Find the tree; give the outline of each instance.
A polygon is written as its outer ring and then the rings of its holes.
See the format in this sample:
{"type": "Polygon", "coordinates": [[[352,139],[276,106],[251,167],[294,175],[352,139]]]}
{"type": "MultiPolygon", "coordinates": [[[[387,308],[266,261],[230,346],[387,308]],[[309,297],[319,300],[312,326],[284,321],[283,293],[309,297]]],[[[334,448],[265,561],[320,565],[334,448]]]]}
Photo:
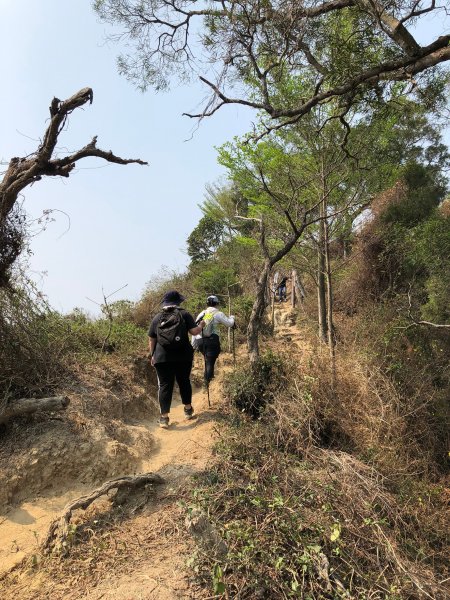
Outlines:
{"type": "MultiPolygon", "coordinates": [[[[315,155],[303,145],[288,144],[278,136],[260,143],[254,148],[243,142],[222,147],[219,154],[219,162],[228,168],[230,177],[246,201],[246,215],[236,213],[236,219],[253,223],[253,230],[248,234],[257,239],[260,250],[260,263],[255,300],[249,321],[247,333],[248,348],[251,360],[255,360],[259,354],[259,333],[266,307],[266,291],[270,273],[274,265],[288,255],[306,231],[335,214],[346,211],[356,200],[357,190],[352,194],[346,193],[345,200],[339,206],[328,201],[333,208],[328,212],[322,209],[324,201],[343,181],[329,183],[329,189],[316,193],[318,184],[316,181],[317,171],[310,166],[315,162],[315,155]]],[[[340,164],[335,155],[330,155],[331,172],[340,164]]],[[[344,153],[341,163],[347,157],[344,153]]]]}
{"type": "Polygon", "coordinates": [[[206,215],[200,219],[198,224],[191,233],[187,240],[188,247],[187,251],[193,263],[204,261],[213,257],[216,250],[220,245],[223,240],[224,232],[224,225],[221,220],[216,220],[206,215]]]}
{"type": "MultiPolygon", "coordinates": [[[[133,53],[119,58],[119,71],[144,90],[150,85],[158,90],[167,89],[174,74],[182,81],[204,71],[198,77],[209,88],[211,95],[202,111],[188,116],[199,118],[212,115],[225,104],[239,104],[261,111],[269,117],[265,125],[267,131],[296,122],[316,107],[336,98],[339,107],[338,116],[343,123],[350,107],[357,104],[361,111],[400,92],[409,93],[415,89],[420,96],[431,81],[430,69],[450,59],[450,35],[440,36],[427,46],[421,47],[411,32],[410,26],[423,20],[425,15],[445,13],[448,9],[444,0],[398,0],[394,3],[383,0],[285,0],[205,0],[200,3],[196,0],[95,0],[94,6],[101,19],[123,28],[119,38],[128,37],[135,49],[133,53]],[[287,72],[303,84],[301,94],[295,89],[290,97],[280,96],[276,88],[287,72]]],[[[439,82],[439,72],[434,80],[439,82]]]]}
{"type": "MultiPolygon", "coordinates": [[[[352,127],[343,132],[337,119],[331,119],[334,109],[332,104],[314,109],[297,124],[281,129],[254,147],[243,141],[225,145],[219,152],[219,162],[226,167],[241,199],[233,204],[234,214],[252,228],[247,230],[246,235],[258,241],[262,265],[257,286],[255,303],[249,326],[249,349],[257,356],[257,336],[265,307],[264,290],[270,268],[293,251],[304,254],[308,245],[316,248],[317,264],[315,280],[318,290],[319,336],[329,344],[331,361],[334,365],[332,266],[330,244],[342,237],[348,242],[352,237],[354,221],[369,204],[372,197],[398,179],[404,161],[418,156],[427,162],[432,157],[430,169],[434,172],[446,164],[448,155],[436,129],[431,126],[423,107],[403,98],[399,98],[378,108],[369,118],[351,111],[352,127]]],[[[228,219],[232,218],[228,205],[217,202],[212,208],[221,207],[228,219]]],[[[286,82],[279,94],[283,94],[288,86],[286,82]]]]}
{"type": "Polygon", "coordinates": [[[27,187],[47,176],[69,177],[79,160],[88,157],[98,157],[110,162],[124,165],[129,163],[148,164],[140,159],[124,159],[115,155],[112,151],[105,151],[97,148],[97,135],[81,149],[61,158],[55,156],[55,150],[59,135],[63,130],[67,122],[67,118],[75,109],[93,101],[93,91],[89,88],[84,88],[63,102],[55,97],[52,101],[50,107],[50,122],[44,135],[42,142],[34,153],[22,158],[16,157],[12,158],[0,183],[0,287],[8,286],[10,279],[12,266],[22,250],[24,241],[24,224],[22,215],[17,203],[20,193],[27,187]]]}

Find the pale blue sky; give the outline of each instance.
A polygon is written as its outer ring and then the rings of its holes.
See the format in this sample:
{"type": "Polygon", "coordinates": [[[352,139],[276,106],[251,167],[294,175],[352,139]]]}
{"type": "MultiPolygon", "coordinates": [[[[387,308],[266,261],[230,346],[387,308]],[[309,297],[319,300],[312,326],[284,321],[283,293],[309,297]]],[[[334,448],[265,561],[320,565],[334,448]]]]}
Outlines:
{"type": "MultiPolygon", "coordinates": [[[[67,131],[60,138],[60,148],[77,149],[98,134],[98,146],[127,158],[142,158],[150,163],[149,167],[106,165],[98,159],[81,162],[69,179],[46,179],[25,190],[25,208],[32,217],[37,217],[46,209],[60,209],[70,215],[71,229],[61,236],[67,227],[67,217],[56,213],[56,221],[32,241],[31,269],[55,309],[67,311],[77,305],[96,313],[96,308],[86,297],[100,300],[102,285],[108,293],[128,283],[128,288],[113,298],[137,299],[145,284],[162,265],[182,270],[188,260],[184,252],[185,240],[201,216],[197,204],[202,201],[205,183],[215,181],[223,172],[217,164],[214,147],[248,130],[253,113],[243,108],[226,107],[204,122],[189,142],[193,123],[181,113],[198,107],[206,91],[200,86],[176,87],[167,94],[139,93],[116,71],[117,45],[104,43],[107,25],[99,23],[91,8],[91,0],[0,0],[0,44],[2,93],[0,97],[0,160],[6,161],[13,156],[23,156],[33,151],[44,131],[52,96],[65,99],[83,87],[90,86],[94,91],[94,104],[72,114],[67,131]]],[[[425,43],[449,29],[449,21],[434,18],[420,33],[420,42],[425,43]]]]}
{"type": "Polygon", "coordinates": [[[102,285],[108,293],[128,282],[128,287],[114,298],[138,298],[145,284],[161,265],[182,269],[188,260],[183,250],[186,238],[198,221],[200,214],[197,204],[202,201],[205,183],[213,181],[223,172],[216,162],[214,147],[248,130],[251,113],[230,106],[213,119],[205,121],[189,142],[194,122],[181,115],[184,110],[196,108],[205,93],[201,87],[177,88],[166,94],[138,93],[116,70],[117,45],[105,44],[106,26],[98,22],[89,0],[1,0],[0,43],[2,93],[0,97],[0,160],[5,161],[14,156],[24,156],[35,149],[48,120],[48,107],[53,96],[65,99],[84,86],[94,89],[94,104],[72,114],[66,132],[60,136],[60,148],[78,149],[98,134],[98,146],[125,157],[139,157],[149,162],[149,167],[108,165],[97,158],[83,161],[69,179],[46,179],[25,190],[25,207],[29,214],[37,216],[50,207],[70,214],[71,229],[61,237],[67,226],[66,216],[55,213],[57,221],[32,241],[31,267],[55,309],[67,311],[79,305],[95,313],[96,307],[85,298],[100,299],[102,285]],[[45,271],[43,280],[38,275],[45,271]]]}

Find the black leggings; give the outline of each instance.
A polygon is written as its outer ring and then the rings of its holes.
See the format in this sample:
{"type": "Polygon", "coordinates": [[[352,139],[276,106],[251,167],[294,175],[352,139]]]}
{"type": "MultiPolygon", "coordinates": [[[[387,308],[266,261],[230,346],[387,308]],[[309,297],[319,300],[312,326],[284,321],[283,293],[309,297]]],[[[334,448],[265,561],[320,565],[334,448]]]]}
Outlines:
{"type": "Polygon", "coordinates": [[[157,363],[155,366],[158,378],[158,396],[161,414],[170,413],[174,384],[176,379],[179,388],[182,402],[185,406],[191,404],[192,396],[192,388],[190,380],[190,375],[192,368],[192,359],[188,361],[178,362],[157,363]]]}
{"type": "Polygon", "coordinates": [[[199,339],[198,350],[205,356],[205,364],[204,379],[208,384],[214,377],[214,371],[215,363],[221,351],[220,342],[218,335],[213,334],[200,340],[199,339]]]}

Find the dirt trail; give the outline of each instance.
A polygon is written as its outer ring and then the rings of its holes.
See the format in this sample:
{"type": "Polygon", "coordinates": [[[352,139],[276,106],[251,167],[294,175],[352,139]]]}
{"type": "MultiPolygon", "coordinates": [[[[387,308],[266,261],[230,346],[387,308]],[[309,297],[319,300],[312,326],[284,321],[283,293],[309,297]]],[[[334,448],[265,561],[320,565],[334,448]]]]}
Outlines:
{"type": "MultiPolygon", "coordinates": [[[[213,426],[214,410],[209,410],[206,393],[201,389],[194,389],[193,401],[196,417],[189,421],[185,420],[181,403],[175,395],[172,407],[170,428],[166,430],[159,428],[155,418],[129,427],[134,430],[139,429],[145,430],[152,435],[154,445],[149,455],[141,461],[139,472],[157,472],[169,481],[191,473],[203,467],[209,458],[213,441],[213,426]]],[[[77,484],[61,494],[43,494],[31,500],[27,500],[0,517],[0,576],[22,562],[25,558],[38,552],[40,540],[44,537],[51,521],[60,514],[66,504],[76,498],[92,490],[93,486],[77,484]]],[[[197,371],[201,370],[201,363],[197,360],[197,371]]]]}
{"type": "MultiPolygon", "coordinates": [[[[139,466],[139,472],[157,472],[165,478],[166,484],[158,487],[146,501],[143,509],[110,530],[115,545],[109,548],[102,546],[104,538],[98,537],[102,553],[101,557],[91,555],[93,544],[83,543],[65,561],[61,572],[54,561],[37,570],[17,569],[7,576],[1,600],[42,600],[49,597],[53,600],[173,600],[205,598],[205,590],[198,587],[188,565],[188,560],[195,551],[195,544],[184,528],[185,509],[179,507],[180,498],[190,498],[192,483],[186,484],[190,476],[202,470],[210,459],[221,402],[221,382],[224,372],[232,368],[232,356],[223,353],[218,362],[217,377],[211,387],[212,409],[208,407],[206,391],[194,389],[193,400],[196,418],[190,421],[185,420],[181,403],[175,398],[171,413],[171,424],[168,430],[159,429],[155,419],[132,425],[151,433],[154,444],[139,466]]],[[[0,551],[0,565],[13,565],[37,550],[37,538],[42,538],[51,520],[57,516],[68,501],[93,489],[79,486],[62,496],[41,497],[32,503],[25,503],[7,515],[6,521],[0,523],[0,538],[3,542],[0,551]]],[[[303,349],[306,340],[296,324],[297,313],[286,304],[275,307],[275,336],[286,342],[281,346],[292,350],[292,343],[303,349]]],[[[194,379],[200,379],[203,368],[201,358],[197,356],[194,379]]],[[[95,517],[84,515],[83,520],[95,517]]]]}
{"type": "Polygon", "coordinates": [[[293,307],[288,303],[280,303],[275,305],[274,310],[274,338],[280,340],[283,344],[279,349],[280,352],[287,348],[291,353],[291,344],[295,344],[300,351],[298,357],[300,361],[310,354],[312,349],[307,337],[302,331],[298,324],[299,310],[293,307]]]}

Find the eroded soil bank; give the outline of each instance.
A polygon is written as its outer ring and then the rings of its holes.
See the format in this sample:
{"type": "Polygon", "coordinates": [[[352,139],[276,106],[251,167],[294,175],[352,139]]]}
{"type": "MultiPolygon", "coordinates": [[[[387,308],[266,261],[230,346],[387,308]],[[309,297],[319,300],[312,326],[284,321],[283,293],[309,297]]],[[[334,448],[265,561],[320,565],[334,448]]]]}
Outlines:
{"type": "MultiPolygon", "coordinates": [[[[205,394],[196,384],[201,378],[201,361],[194,370],[194,405],[198,416],[195,420],[185,421],[181,404],[175,396],[170,429],[166,431],[158,428],[156,421],[158,413],[154,375],[143,362],[136,362],[126,367],[115,363],[93,367],[65,392],[71,399],[70,407],[65,414],[38,417],[28,422],[22,420],[3,427],[0,445],[0,576],[4,576],[19,564],[29,564],[38,560],[41,542],[51,521],[59,515],[66,504],[76,498],[87,493],[108,479],[118,476],[152,471],[162,473],[171,485],[204,465],[209,456],[212,442],[212,411],[209,412],[205,394]]],[[[34,589],[36,577],[31,572],[26,577],[32,598],[49,597],[34,589]]],[[[13,585],[9,598],[18,597],[13,585]]],[[[101,501],[93,510],[103,510],[101,501]]],[[[20,597],[25,597],[22,589],[20,597]]]]}

